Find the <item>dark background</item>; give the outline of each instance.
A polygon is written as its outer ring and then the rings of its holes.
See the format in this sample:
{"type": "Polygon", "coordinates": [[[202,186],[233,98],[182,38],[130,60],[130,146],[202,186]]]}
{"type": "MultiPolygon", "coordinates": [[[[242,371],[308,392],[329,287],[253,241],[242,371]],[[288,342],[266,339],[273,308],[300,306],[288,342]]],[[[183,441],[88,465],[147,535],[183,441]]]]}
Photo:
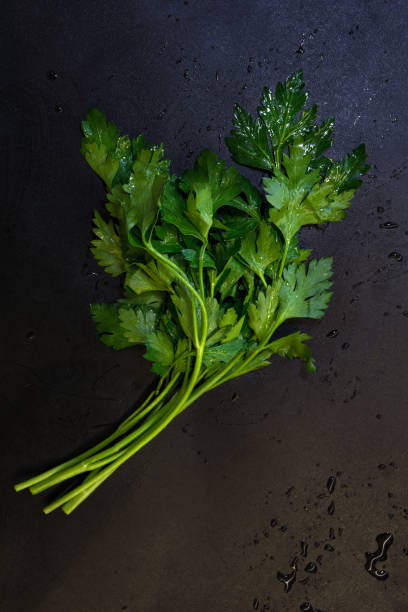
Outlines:
{"type": "Polygon", "coordinates": [[[408,323],[408,189],[407,4],[405,0],[352,2],[170,1],[85,2],[13,2],[2,5],[1,37],[2,183],[1,229],[3,292],[2,301],[1,554],[0,609],[9,612],[181,612],[297,611],[304,600],[327,612],[406,612],[408,608],[408,421],[406,392],[408,323]],[[334,114],[337,121],[335,155],[341,156],[364,140],[372,167],[346,221],[320,230],[304,229],[301,241],[318,256],[334,255],[335,294],[324,320],[299,322],[311,336],[318,372],[308,375],[300,362],[275,359],[269,368],[232,382],[201,399],[68,518],[59,511],[45,517],[40,510],[46,499],[13,493],[11,484],[53,464],[105,434],[139,400],[152,376],[140,350],[114,352],[100,343],[89,315],[89,302],[117,297],[120,284],[99,270],[89,253],[92,211],[103,206],[104,188],[80,156],[80,121],[90,106],[98,106],[126,133],[144,133],[154,142],[164,141],[174,172],[183,170],[205,146],[230,159],[223,139],[229,131],[235,100],[254,112],[263,86],[272,86],[301,67],[313,102],[318,102],[322,118],[334,114]],[[300,561],[299,579],[305,578],[304,565],[322,555],[317,573],[285,595],[275,572],[288,571],[291,558],[298,553],[300,539],[309,543],[308,559],[300,561]],[[395,536],[385,565],[391,574],[386,582],[377,581],[364,571],[365,552],[376,550],[375,536],[386,530],[395,536]],[[332,497],[326,490],[327,477],[340,472],[332,497]],[[334,515],[326,513],[330,500],[336,501],[334,515]],[[384,222],[398,223],[396,229],[381,229],[384,222]],[[395,250],[403,256],[402,262],[388,256],[395,250]],[[49,70],[59,74],[55,81],[47,77],[49,70]],[[332,328],[338,330],[338,337],[326,337],[332,328]]]}

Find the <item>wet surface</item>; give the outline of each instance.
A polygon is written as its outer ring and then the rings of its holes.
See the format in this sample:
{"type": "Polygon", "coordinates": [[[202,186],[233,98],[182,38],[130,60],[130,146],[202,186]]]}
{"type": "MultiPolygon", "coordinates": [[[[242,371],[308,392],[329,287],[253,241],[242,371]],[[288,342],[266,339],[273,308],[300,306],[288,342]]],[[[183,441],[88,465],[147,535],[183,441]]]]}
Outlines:
{"type": "MultiPolygon", "coordinates": [[[[407,36],[408,5],[403,0],[387,1],[326,3],[248,1],[195,3],[187,1],[96,3],[86,0],[80,4],[9,2],[2,12],[1,126],[3,290],[2,385],[2,471],[0,607],[8,612],[135,612],[224,611],[294,612],[307,603],[314,612],[405,612],[408,608],[408,481],[406,384],[408,325],[408,163],[407,36]],[[100,343],[89,316],[89,302],[115,299],[119,280],[103,275],[88,251],[93,210],[102,208],[105,197],[101,184],[80,156],[80,121],[91,106],[98,106],[127,134],[145,133],[149,141],[163,142],[175,173],[191,164],[202,148],[208,147],[230,162],[224,139],[230,128],[234,100],[254,112],[264,85],[272,86],[299,68],[303,68],[311,103],[317,102],[321,119],[336,116],[334,157],[342,156],[364,140],[372,166],[345,222],[302,230],[301,243],[317,257],[334,255],[334,293],[326,317],[320,321],[294,321],[286,327],[309,333],[318,372],[309,375],[299,362],[274,358],[271,366],[221,387],[199,401],[104,485],[70,517],[41,515],[46,496],[14,495],[10,484],[71,455],[112,430],[112,424],[128,412],[153,379],[139,349],[115,353],[100,343]],[[393,544],[375,568],[388,572],[388,580],[377,580],[365,570],[366,552],[376,550],[376,534],[393,534],[393,544]],[[278,571],[288,575],[293,557],[298,557],[296,580],[288,594],[276,577],[278,571]],[[310,562],[316,564],[317,572],[305,571],[310,562]]],[[[258,184],[261,175],[245,169],[245,174],[258,184]]]]}
{"type": "Polygon", "coordinates": [[[381,533],[376,538],[378,549],[374,552],[368,552],[365,554],[366,558],[366,563],[365,568],[369,574],[380,580],[386,580],[389,576],[389,572],[383,568],[377,568],[377,563],[386,561],[388,549],[393,544],[393,535],[389,533],[381,533]]]}

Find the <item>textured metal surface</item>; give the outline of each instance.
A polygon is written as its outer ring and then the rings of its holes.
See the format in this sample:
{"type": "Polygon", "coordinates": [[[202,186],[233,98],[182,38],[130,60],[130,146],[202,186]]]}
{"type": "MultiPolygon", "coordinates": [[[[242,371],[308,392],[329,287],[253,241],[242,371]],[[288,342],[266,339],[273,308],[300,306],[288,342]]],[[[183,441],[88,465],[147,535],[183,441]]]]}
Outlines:
{"type": "Polygon", "coordinates": [[[404,0],[360,2],[162,1],[16,3],[4,6],[1,28],[2,193],[2,386],[2,468],[0,608],[9,612],[142,612],[296,611],[305,600],[326,612],[405,612],[408,608],[408,456],[408,421],[406,393],[408,322],[408,193],[407,5],[404,0]],[[175,172],[185,168],[205,146],[230,159],[223,140],[230,128],[234,100],[254,111],[263,85],[271,85],[302,67],[313,102],[319,103],[321,116],[337,116],[336,154],[341,155],[365,140],[372,169],[345,222],[303,232],[302,241],[318,255],[335,255],[335,294],[326,317],[320,322],[305,322],[301,328],[312,335],[318,373],[309,376],[299,363],[275,359],[268,369],[224,386],[201,400],[123,468],[68,519],[60,512],[44,518],[40,510],[44,500],[12,492],[10,483],[67,456],[102,435],[140,397],[150,380],[149,365],[137,350],[115,353],[100,343],[89,317],[88,302],[115,297],[119,285],[100,272],[88,253],[92,210],[103,205],[103,188],[79,155],[79,122],[91,105],[101,108],[126,134],[143,132],[153,141],[163,140],[175,172]],[[375,536],[388,531],[395,537],[385,563],[390,577],[381,583],[364,571],[365,552],[376,550],[375,536]],[[286,573],[298,554],[298,581],[287,595],[276,577],[277,570],[286,573]],[[333,494],[326,490],[326,478],[339,472],[333,494]],[[306,565],[321,555],[316,572],[303,572],[306,565]],[[307,558],[300,556],[300,540],[308,544],[307,558]],[[402,261],[387,257],[395,250],[403,255],[402,261]],[[399,225],[392,230],[379,227],[388,221],[399,225]],[[331,329],[338,329],[337,337],[326,337],[331,329]]]}

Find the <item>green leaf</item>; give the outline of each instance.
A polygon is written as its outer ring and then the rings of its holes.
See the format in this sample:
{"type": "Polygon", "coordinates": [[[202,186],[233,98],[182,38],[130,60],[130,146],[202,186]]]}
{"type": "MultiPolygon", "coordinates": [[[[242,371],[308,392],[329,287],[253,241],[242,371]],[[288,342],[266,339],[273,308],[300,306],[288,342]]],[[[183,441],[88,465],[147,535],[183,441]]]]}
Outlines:
{"type": "Polygon", "coordinates": [[[153,362],[152,371],[160,375],[165,374],[170,366],[172,365],[175,357],[173,344],[169,335],[161,330],[156,330],[147,337],[146,342],[147,350],[143,357],[153,362]]]}
{"type": "Polygon", "coordinates": [[[275,171],[275,178],[264,178],[264,183],[267,200],[272,206],[269,212],[269,220],[275,224],[281,231],[287,243],[290,243],[293,237],[303,225],[315,222],[315,217],[309,208],[301,205],[303,201],[315,185],[319,184],[321,178],[318,169],[309,171],[312,155],[305,152],[301,140],[297,139],[289,148],[290,156],[284,154],[282,162],[287,174],[280,171],[275,171]]]}
{"type": "Polygon", "coordinates": [[[92,317],[100,334],[100,339],[104,344],[117,350],[129,347],[135,344],[126,337],[124,328],[122,327],[119,315],[119,310],[122,310],[118,304],[100,304],[94,303],[90,305],[92,317]]]}
{"type": "Polygon", "coordinates": [[[144,343],[146,339],[153,331],[156,325],[157,319],[157,312],[154,310],[145,306],[140,306],[135,309],[131,308],[119,308],[119,314],[120,324],[124,332],[123,332],[126,339],[131,343],[144,343]]]}
{"type": "Polygon", "coordinates": [[[148,264],[139,263],[137,269],[129,270],[126,276],[125,284],[126,288],[138,295],[146,292],[157,291],[169,291],[173,278],[174,278],[172,274],[163,264],[152,259],[148,264]]]}
{"type": "Polygon", "coordinates": [[[231,307],[226,310],[226,311],[222,316],[219,322],[219,327],[222,327],[221,328],[235,324],[237,320],[237,314],[236,310],[232,307],[231,307]]]}
{"type": "Polygon", "coordinates": [[[303,74],[299,70],[286,80],[285,84],[278,83],[275,91],[275,95],[267,88],[264,89],[259,109],[259,114],[265,125],[271,139],[272,144],[275,150],[275,158],[278,165],[280,162],[280,153],[290,141],[308,132],[313,125],[316,117],[317,108],[314,106],[302,113],[296,122],[295,118],[305,105],[309,95],[304,90],[303,74]]]}
{"type": "Polygon", "coordinates": [[[208,337],[218,326],[219,310],[219,303],[215,298],[211,297],[207,297],[205,300],[205,305],[207,313],[208,323],[208,329],[207,333],[208,337]]]}
{"type": "Polygon", "coordinates": [[[221,300],[224,301],[228,296],[232,296],[236,290],[237,284],[243,275],[245,270],[244,266],[237,261],[232,259],[229,264],[225,272],[225,277],[224,275],[220,278],[220,282],[217,285],[216,290],[220,292],[221,300]]]}
{"type": "Polygon", "coordinates": [[[217,155],[205,149],[197,159],[193,169],[185,171],[180,186],[187,195],[187,209],[186,214],[188,218],[199,231],[202,237],[206,238],[213,222],[213,215],[218,209],[227,204],[241,193],[244,188],[243,179],[237,170],[233,167],[226,169],[225,162],[218,160],[217,155]]]}
{"type": "MultiPolygon", "coordinates": [[[[198,268],[199,260],[199,251],[192,249],[182,249],[182,253],[185,259],[190,263],[192,268],[198,268]]],[[[215,262],[209,254],[205,251],[203,259],[203,268],[212,268],[216,269],[215,262]]]]}
{"type": "Polygon", "coordinates": [[[311,355],[310,347],[303,343],[311,338],[306,333],[296,332],[278,339],[270,343],[266,347],[271,354],[277,354],[282,357],[294,358],[298,358],[306,362],[306,368],[313,373],[315,370],[314,361],[311,355]]]}
{"type": "Polygon", "coordinates": [[[258,293],[256,303],[250,303],[248,309],[249,325],[259,340],[264,340],[270,331],[274,320],[275,320],[275,314],[278,303],[278,297],[279,285],[276,283],[272,285],[268,285],[265,292],[261,290],[258,293]]]}
{"type": "Polygon", "coordinates": [[[243,258],[250,269],[261,278],[262,282],[266,285],[264,274],[268,266],[273,262],[281,258],[281,241],[276,231],[269,225],[265,221],[261,221],[257,232],[253,231],[245,236],[242,241],[242,245],[239,254],[243,258]]]}
{"type": "Polygon", "coordinates": [[[299,234],[295,234],[292,239],[289,246],[286,259],[287,264],[294,262],[299,264],[308,259],[311,253],[311,249],[299,249],[299,234]]]}
{"type": "Polygon", "coordinates": [[[182,251],[182,247],[180,243],[180,240],[177,229],[172,225],[165,223],[162,225],[155,225],[155,233],[157,234],[158,240],[152,240],[152,243],[155,249],[162,253],[177,253],[182,251]]]}
{"type": "Polygon", "coordinates": [[[184,235],[189,235],[201,239],[201,234],[195,226],[187,217],[187,205],[183,194],[178,187],[178,182],[176,177],[171,177],[173,178],[166,183],[160,205],[161,209],[161,215],[164,221],[175,226],[184,235]]]}
{"type": "Polygon", "coordinates": [[[268,361],[271,355],[271,351],[265,350],[257,354],[252,360],[245,368],[242,372],[242,374],[251,372],[262,368],[270,365],[270,361],[268,361]]]}
{"type": "Polygon", "coordinates": [[[104,181],[109,189],[119,168],[120,160],[115,154],[119,137],[119,133],[113,122],[107,122],[103,113],[96,109],[91,109],[82,123],[82,130],[84,135],[81,145],[81,152],[90,166],[104,181]]]}
{"type": "Polygon", "coordinates": [[[176,353],[175,351],[174,370],[176,372],[185,372],[187,363],[188,341],[186,338],[180,338],[177,342],[176,353]]]}
{"type": "Polygon", "coordinates": [[[238,252],[242,243],[238,240],[232,239],[234,240],[223,241],[221,235],[215,235],[213,236],[220,241],[215,244],[215,248],[213,250],[213,254],[216,265],[217,270],[220,275],[229,264],[232,259],[238,252]]]}
{"type": "Polygon", "coordinates": [[[315,318],[321,318],[323,315],[332,294],[328,290],[332,284],[331,280],[332,270],[332,257],[315,260],[311,260],[307,269],[304,263],[299,265],[295,263],[290,264],[283,272],[283,282],[279,293],[280,305],[278,314],[278,318],[280,322],[290,318],[306,317],[315,318]]]}
{"type": "Polygon", "coordinates": [[[125,262],[122,253],[121,242],[111,219],[107,224],[96,210],[94,216],[94,234],[98,237],[90,242],[92,246],[91,251],[94,256],[100,265],[104,267],[107,272],[114,276],[122,274],[125,270],[125,262]]]}
{"type": "MultiPolygon", "coordinates": [[[[176,310],[180,324],[186,336],[194,342],[194,316],[190,294],[188,290],[182,285],[175,286],[175,292],[171,295],[171,299],[176,309],[176,310]]],[[[199,308],[196,304],[197,317],[199,312],[199,308]]]]}
{"type": "Polygon", "coordinates": [[[124,202],[124,207],[126,216],[127,228],[129,233],[135,225],[141,232],[143,237],[157,216],[159,202],[163,194],[164,187],[169,177],[169,162],[163,159],[163,147],[161,144],[159,147],[151,149],[142,149],[133,164],[128,183],[122,187],[130,196],[128,200],[124,202]]]}
{"type": "Polygon", "coordinates": [[[356,149],[357,153],[353,152],[351,156],[347,156],[344,164],[337,162],[328,169],[326,177],[321,181],[320,168],[312,169],[313,155],[299,137],[289,148],[289,156],[284,154],[282,163],[286,173],[276,170],[274,178],[264,178],[264,183],[267,201],[273,206],[269,212],[269,218],[281,231],[287,242],[290,242],[302,226],[308,224],[320,224],[329,221],[339,221],[344,218],[356,188],[362,182],[355,177],[366,171],[364,147],[356,149]],[[344,186],[355,186],[345,191],[344,186]]]}
{"type": "Polygon", "coordinates": [[[240,318],[236,324],[232,325],[229,328],[226,333],[223,339],[222,338],[222,342],[228,342],[234,340],[234,339],[239,337],[243,328],[245,321],[245,315],[240,318]]]}
{"type": "Polygon", "coordinates": [[[227,363],[233,359],[238,354],[246,349],[247,343],[244,338],[235,338],[237,339],[215,346],[208,347],[204,350],[203,361],[206,367],[211,368],[215,367],[220,363],[227,363]]]}
{"type": "Polygon", "coordinates": [[[274,158],[269,146],[267,131],[264,123],[257,119],[255,120],[237,103],[234,108],[233,125],[230,136],[225,139],[227,145],[231,153],[233,160],[240,164],[267,170],[272,170],[274,166],[274,158]]]}
{"type": "Polygon", "coordinates": [[[131,143],[128,136],[122,136],[117,139],[116,146],[113,156],[119,163],[116,174],[114,176],[111,183],[111,187],[116,186],[114,185],[127,183],[129,179],[133,162],[133,157],[131,143]]]}
{"type": "Polygon", "coordinates": [[[224,235],[225,240],[230,240],[238,238],[245,236],[256,228],[259,222],[257,219],[251,218],[241,215],[222,215],[222,223],[226,231],[224,235]]]}
{"type": "Polygon", "coordinates": [[[332,185],[335,192],[339,193],[352,190],[354,192],[361,184],[360,177],[366,173],[370,167],[366,162],[367,157],[364,144],[360,144],[357,148],[353,150],[351,154],[346,155],[344,162],[335,162],[329,170],[324,182],[332,185]]]}
{"type": "Polygon", "coordinates": [[[159,310],[163,302],[164,298],[163,292],[155,291],[147,291],[137,295],[133,293],[127,292],[125,286],[125,297],[117,301],[124,305],[130,305],[134,306],[139,305],[143,305],[148,306],[157,311],[159,310]]]}
{"type": "Polygon", "coordinates": [[[260,209],[262,201],[261,193],[250,183],[250,181],[242,177],[243,192],[246,196],[246,200],[239,195],[228,202],[228,206],[235,208],[245,213],[254,219],[258,221],[260,220],[260,209]]]}

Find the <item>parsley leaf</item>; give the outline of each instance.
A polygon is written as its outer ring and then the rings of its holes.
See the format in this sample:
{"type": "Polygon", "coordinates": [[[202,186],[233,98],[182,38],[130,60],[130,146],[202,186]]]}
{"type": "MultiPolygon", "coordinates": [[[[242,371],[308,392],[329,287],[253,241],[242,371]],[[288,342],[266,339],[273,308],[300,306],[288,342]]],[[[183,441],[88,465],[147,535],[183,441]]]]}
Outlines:
{"type": "Polygon", "coordinates": [[[126,339],[131,343],[144,343],[153,331],[157,322],[157,312],[150,308],[140,306],[137,308],[119,308],[119,314],[120,324],[123,330],[123,333],[126,339]]]}
{"type": "Polygon", "coordinates": [[[290,264],[285,270],[283,274],[283,283],[279,292],[279,298],[280,304],[278,318],[281,321],[291,318],[303,317],[318,318],[322,317],[332,294],[328,290],[331,286],[332,258],[328,257],[317,260],[311,260],[307,269],[304,263],[298,265],[295,263],[290,264]]]}
{"type": "Polygon", "coordinates": [[[153,362],[152,371],[160,375],[165,374],[168,369],[173,363],[175,357],[173,344],[169,335],[160,330],[156,330],[147,337],[146,342],[147,351],[144,355],[145,358],[153,362]]]}
{"type": "Polygon", "coordinates": [[[306,362],[306,366],[309,371],[314,372],[315,370],[314,360],[311,356],[311,351],[309,346],[303,343],[311,338],[306,333],[296,332],[280,338],[272,342],[268,346],[269,355],[276,354],[282,357],[294,358],[298,358],[306,362]]]}
{"type": "Polygon", "coordinates": [[[230,136],[226,138],[226,143],[231,153],[234,160],[238,163],[249,166],[267,170],[272,170],[274,166],[274,158],[269,146],[267,130],[265,124],[258,119],[254,120],[239,104],[235,104],[233,122],[234,127],[230,136]]]}
{"type": "Polygon", "coordinates": [[[242,241],[242,245],[239,254],[251,270],[258,275],[265,287],[266,285],[264,274],[269,265],[281,257],[281,242],[279,236],[272,226],[268,225],[265,221],[260,221],[258,232],[252,232],[246,235],[242,241]]]}
{"type": "Polygon", "coordinates": [[[98,238],[91,241],[92,246],[91,251],[100,265],[104,267],[107,272],[114,276],[122,274],[125,270],[125,261],[122,252],[121,242],[114,225],[113,220],[106,223],[101,216],[98,211],[95,211],[94,218],[94,225],[95,223],[94,233],[98,238]]]}
{"type": "Polygon", "coordinates": [[[136,343],[130,340],[125,334],[125,331],[121,324],[119,313],[121,309],[117,304],[99,304],[93,303],[91,306],[91,313],[97,329],[100,334],[101,341],[108,346],[118,350],[131,346],[136,343]]]}
{"type": "Polygon", "coordinates": [[[139,228],[143,236],[151,225],[157,215],[159,202],[162,195],[164,187],[169,177],[169,162],[163,159],[163,147],[161,146],[152,150],[142,149],[139,153],[132,167],[132,171],[128,183],[122,187],[130,196],[129,200],[125,201],[124,206],[126,215],[127,227],[129,232],[135,225],[139,228]]]}
{"type": "Polygon", "coordinates": [[[268,285],[265,292],[261,290],[258,294],[256,302],[251,302],[248,309],[249,325],[259,340],[264,340],[268,333],[271,327],[275,317],[275,313],[278,303],[278,294],[279,286],[268,285]]]}

